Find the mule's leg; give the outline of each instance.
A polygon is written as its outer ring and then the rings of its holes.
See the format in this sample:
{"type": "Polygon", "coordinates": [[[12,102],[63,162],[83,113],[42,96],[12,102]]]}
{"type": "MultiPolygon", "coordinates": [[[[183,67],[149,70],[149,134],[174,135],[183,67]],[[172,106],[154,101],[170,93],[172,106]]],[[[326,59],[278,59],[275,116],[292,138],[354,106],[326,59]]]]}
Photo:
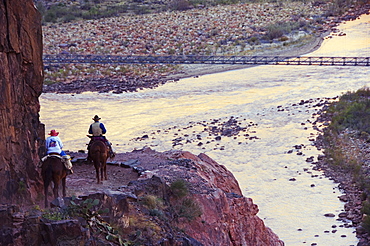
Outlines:
{"type": "Polygon", "coordinates": [[[100,171],[101,175],[101,179],[103,182],[104,178],[104,168],[102,162],[101,164],[100,171]]]}
{"type": "Polygon", "coordinates": [[[54,180],[54,186],[53,191],[54,195],[54,199],[57,199],[59,196],[59,184],[60,180],[54,180]]]}
{"type": "Polygon", "coordinates": [[[63,193],[63,197],[66,197],[66,178],[65,176],[62,180],[62,185],[63,193]]]}
{"type": "Polygon", "coordinates": [[[96,170],[96,174],[97,184],[100,184],[100,179],[99,172],[100,166],[99,168],[98,164],[94,163],[95,168],[96,170]]]}
{"type": "Polygon", "coordinates": [[[44,188],[45,202],[45,208],[47,208],[49,204],[48,203],[48,188],[49,184],[44,183],[44,188]]]}
{"type": "Polygon", "coordinates": [[[106,165],[107,167],[106,161],[103,166],[105,178],[106,181],[107,179],[107,172],[106,167],[107,169],[106,165]]]}

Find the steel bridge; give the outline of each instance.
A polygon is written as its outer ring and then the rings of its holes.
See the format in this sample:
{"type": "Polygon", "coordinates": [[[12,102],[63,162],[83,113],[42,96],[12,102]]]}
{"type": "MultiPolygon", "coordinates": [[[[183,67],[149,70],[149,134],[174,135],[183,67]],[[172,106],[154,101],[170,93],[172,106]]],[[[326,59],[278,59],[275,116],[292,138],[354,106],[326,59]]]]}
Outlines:
{"type": "Polygon", "coordinates": [[[43,60],[45,65],[58,64],[79,64],[83,63],[94,64],[228,64],[251,65],[307,65],[330,66],[370,66],[370,57],[312,57],[300,56],[296,57],[290,56],[208,56],[194,55],[172,56],[127,56],[105,55],[44,55],[43,60]]]}

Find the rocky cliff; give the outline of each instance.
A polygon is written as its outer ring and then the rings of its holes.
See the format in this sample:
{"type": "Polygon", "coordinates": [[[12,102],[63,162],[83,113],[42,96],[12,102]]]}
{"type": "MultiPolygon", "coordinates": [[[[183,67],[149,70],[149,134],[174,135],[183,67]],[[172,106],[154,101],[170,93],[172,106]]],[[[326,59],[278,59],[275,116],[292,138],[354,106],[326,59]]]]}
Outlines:
{"type": "Polygon", "coordinates": [[[43,125],[39,121],[39,103],[38,98],[41,93],[43,80],[42,45],[41,19],[31,0],[14,1],[10,0],[0,0],[0,7],[0,123],[0,202],[30,203],[36,199],[37,194],[42,186],[39,174],[36,169],[36,165],[39,160],[40,143],[44,137],[43,125]]]}
{"type": "MultiPolygon", "coordinates": [[[[0,219],[8,230],[3,230],[2,236],[3,240],[2,245],[25,245],[31,237],[35,245],[58,245],[62,244],[77,245],[109,245],[123,243],[127,245],[158,245],[173,246],[177,245],[210,246],[214,245],[275,246],[285,245],[263,222],[257,215],[258,208],[251,199],[243,196],[236,180],[231,172],[204,154],[194,155],[188,152],[174,151],[160,153],[147,148],[126,154],[131,159],[123,163],[115,162],[116,173],[110,171],[111,176],[126,173],[131,169],[136,170],[137,174],[124,184],[111,185],[96,189],[91,184],[87,185],[96,192],[86,192],[75,199],[70,197],[63,200],[54,201],[55,205],[62,208],[48,211],[35,210],[26,214],[21,212],[17,207],[0,207],[0,219]],[[98,211],[106,211],[98,215],[98,211]]],[[[91,165],[75,163],[76,174],[78,170],[93,169],[91,165]]],[[[85,182],[81,182],[84,176],[80,176],[75,179],[80,181],[82,187],[85,182]]],[[[113,170],[113,166],[108,166],[108,170],[113,170]]],[[[75,192],[77,187],[71,187],[75,192]]]]}
{"type": "Polygon", "coordinates": [[[171,187],[172,183],[179,179],[186,180],[192,197],[200,207],[201,212],[200,216],[190,221],[185,218],[180,218],[176,226],[186,233],[187,235],[204,245],[245,245],[256,246],[260,245],[279,246],[284,244],[269,228],[265,226],[262,220],[257,216],[258,208],[251,199],[243,196],[237,181],[231,172],[204,154],[196,156],[188,152],[175,151],[171,151],[166,153],[170,161],[152,170],[144,172],[140,179],[151,177],[159,177],[163,182],[171,187]]]}

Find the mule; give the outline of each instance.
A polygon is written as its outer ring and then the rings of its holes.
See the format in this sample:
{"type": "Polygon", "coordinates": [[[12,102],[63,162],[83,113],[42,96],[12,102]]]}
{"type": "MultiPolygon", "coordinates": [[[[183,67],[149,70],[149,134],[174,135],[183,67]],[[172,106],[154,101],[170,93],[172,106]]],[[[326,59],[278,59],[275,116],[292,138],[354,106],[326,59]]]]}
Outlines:
{"type": "Polygon", "coordinates": [[[60,157],[51,155],[43,162],[42,167],[42,176],[44,183],[45,206],[45,207],[49,207],[48,200],[48,188],[52,181],[54,185],[53,190],[53,194],[55,199],[59,197],[59,186],[61,182],[62,184],[62,191],[64,198],[66,195],[66,183],[67,171],[60,157]]]}
{"type": "Polygon", "coordinates": [[[96,170],[96,175],[97,183],[100,184],[104,179],[107,180],[106,164],[109,156],[107,146],[104,142],[99,140],[96,140],[90,145],[89,150],[89,154],[90,158],[93,162],[96,170]]]}

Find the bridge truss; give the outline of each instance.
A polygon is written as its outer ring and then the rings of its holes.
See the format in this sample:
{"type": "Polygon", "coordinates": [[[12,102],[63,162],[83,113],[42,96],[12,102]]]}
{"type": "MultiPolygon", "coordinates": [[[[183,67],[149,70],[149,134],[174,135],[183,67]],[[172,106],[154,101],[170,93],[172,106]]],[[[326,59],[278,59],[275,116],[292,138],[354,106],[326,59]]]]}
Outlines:
{"type": "Polygon", "coordinates": [[[330,66],[370,66],[370,57],[309,57],[301,56],[297,57],[287,56],[203,56],[195,55],[173,56],[124,56],[102,55],[44,55],[43,60],[45,64],[77,64],[81,63],[96,64],[228,64],[251,65],[307,65],[330,66]]]}

